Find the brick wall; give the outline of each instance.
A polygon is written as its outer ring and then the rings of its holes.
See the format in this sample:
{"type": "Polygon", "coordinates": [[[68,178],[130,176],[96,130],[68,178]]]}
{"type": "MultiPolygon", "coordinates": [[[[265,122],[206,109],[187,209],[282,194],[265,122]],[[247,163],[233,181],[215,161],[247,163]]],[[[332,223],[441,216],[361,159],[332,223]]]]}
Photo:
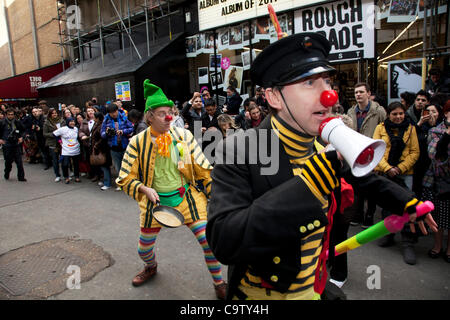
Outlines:
{"type": "MultiPolygon", "coordinates": [[[[8,18],[15,69],[17,75],[37,69],[37,63],[35,57],[32,30],[32,21],[30,13],[29,0],[16,0],[11,2],[7,2],[7,8],[6,12],[8,18]]],[[[40,68],[55,64],[61,61],[61,51],[59,46],[53,43],[59,43],[59,32],[58,21],[53,19],[57,17],[57,13],[56,0],[33,0],[37,39],[40,68]]],[[[11,71],[8,45],[6,42],[0,49],[0,79],[8,78],[12,76],[11,71]]],[[[66,60],[67,56],[64,51],[66,60]]]]}

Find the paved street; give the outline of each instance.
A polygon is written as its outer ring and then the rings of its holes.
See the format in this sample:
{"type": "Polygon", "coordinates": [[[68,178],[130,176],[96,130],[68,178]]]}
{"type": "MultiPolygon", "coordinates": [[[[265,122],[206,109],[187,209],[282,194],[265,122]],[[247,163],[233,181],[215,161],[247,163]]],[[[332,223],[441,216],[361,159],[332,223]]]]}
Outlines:
{"type": "MultiPolygon", "coordinates": [[[[143,265],[137,254],[138,228],[138,208],[136,202],[121,192],[117,192],[112,189],[102,192],[96,184],[82,178],[82,183],[74,184],[55,183],[52,170],[44,171],[41,164],[24,164],[28,183],[18,182],[16,178],[16,169],[14,165],[9,182],[3,179],[4,160],[0,155],[0,256],[18,248],[49,239],[70,238],[89,240],[111,255],[114,262],[111,266],[98,273],[87,282],[82,282],[80,289],[67,290],[48,299],[62,300],[93,299],[174,300],[208,300],[215,299],[212,281],[205,264],[202,251],[189,229],[184,227],[176,229],[162,229],[156,244],[158,265],[158,274],[150,283],[138,288],[132,287],[131,280],[141,269],[143,265]]],[[[416,248],[418,263],[414,266],[406,265],[403,261],[399,244],[390,248],[379,248],[374,242],[355,250],[349,254],[349,279],[343,288],[350,300],[367,299],[371,300],[392,299],[427,299],[448,300],[450,296],[450,265],[442,259],[432,260],[425,254],[432,244],[432,236],[422,237],[416,248]],[[373,273],[373,265],[380,273],[379,288],[369,289],[367,283],[376,283],[368,279],[373,273]]],[[[350,231],[352,235],[362,229],[358,227],[351,227],[350,231]]],[[[226,266],[223,273],[226,277],[226,266]]]]}

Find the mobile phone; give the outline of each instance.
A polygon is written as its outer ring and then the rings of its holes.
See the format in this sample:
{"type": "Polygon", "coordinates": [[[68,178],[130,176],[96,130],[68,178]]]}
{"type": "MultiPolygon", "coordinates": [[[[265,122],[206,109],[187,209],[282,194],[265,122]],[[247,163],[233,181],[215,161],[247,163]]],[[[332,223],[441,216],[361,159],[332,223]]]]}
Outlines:
{"type": "Polygon", "coordinates": [[[425,109],[424,109],[422,113],[423,116],[425,116],[429,115],[430,111],[425,109]]]}

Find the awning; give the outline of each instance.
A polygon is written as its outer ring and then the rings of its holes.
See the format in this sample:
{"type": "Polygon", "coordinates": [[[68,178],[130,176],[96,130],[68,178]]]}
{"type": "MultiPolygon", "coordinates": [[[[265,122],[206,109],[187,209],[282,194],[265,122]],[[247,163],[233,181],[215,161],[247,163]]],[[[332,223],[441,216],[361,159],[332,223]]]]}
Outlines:
{"type": "Polygon", "coordinates": [[[133,73],[150,60],[169,44],[179,38],[183,36],[183,32],[172,36],[172,40],[168,37],[160,38],[154,43],[150,42],[150,56],[147,55],[147,47],[146,43],[141,43],[136,46],[141,56],[141,61],[133,47],[131,55],[129,47],[124,50],[118,50],[104,55],[102,64],[101,56],[96,58],[87,60],[80,62],[53,78],[38,86],[38,89],[43,89],[82,82],[98,80],[123,74],[133,73]]]}
{"type": "MultiPolygon", "coordinates": [[[[20,100],[37,99],[38,97],[37,87],[44,82],[49,80],[59,74],[64,70],[61,62],[57,64],[39,69],[9,78],[0,80],[0,101],[20,100]]],[[[69,68],[69,64],[66,60],[65,64],[65,68],[69,68]]]]}

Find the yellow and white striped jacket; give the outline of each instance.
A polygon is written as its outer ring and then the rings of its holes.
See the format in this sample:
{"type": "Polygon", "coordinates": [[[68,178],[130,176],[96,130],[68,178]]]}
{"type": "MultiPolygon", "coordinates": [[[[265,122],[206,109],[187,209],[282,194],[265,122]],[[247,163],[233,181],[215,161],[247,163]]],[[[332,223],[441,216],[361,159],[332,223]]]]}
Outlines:
{"type": "MultiPolygon", "coordinates": [[[[142,193],[138,192],[139,186],[144,185],[148,187],[152,187],[157,151],[157,146],[152,140],[150,127],[136,135],[132,137],[126,150],[123,158],[118,178],[116,180],[116,184],[121,187],[125,193],[137,201],[139,205],[141,216],[148,216],[153,206],[150,200],[142,193]]],[[[170,132],[173,138],[177,143],[182,145],[183,153],[181,160],[178,164],[178,168],[185,179],[193,185],[201,179],[207,197],[209,197],[211,189],[211,179],[210,174],[212,167],[208,160],[204,155],[199,145],[190,131],[176,127],[171,127],[170,132]]],[[[141,227],[146,227],[143,222],[141,218],[141,227]]]]}

